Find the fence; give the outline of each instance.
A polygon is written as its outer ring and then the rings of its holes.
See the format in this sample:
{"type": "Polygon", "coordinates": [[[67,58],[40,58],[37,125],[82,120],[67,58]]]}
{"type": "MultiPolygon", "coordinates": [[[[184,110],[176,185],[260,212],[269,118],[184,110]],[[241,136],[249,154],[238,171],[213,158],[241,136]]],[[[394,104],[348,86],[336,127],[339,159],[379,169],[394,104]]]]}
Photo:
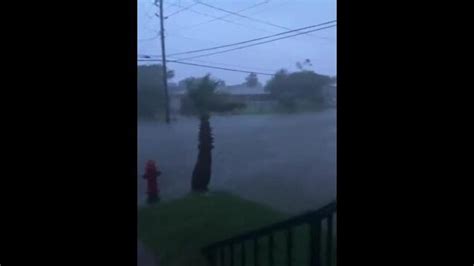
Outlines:
{"type": "Polygon", "coordinates": [[[301,265],[319,266],[324,265],[333,265],[335,256],[334,225],[334,218],[337,208],[336,202],[332,202],[318,210],[296,216],[284,221],[280,222],[255,230],[250,231],[224,240],[213,243],[202,250],[204,254],[207,258],[210,266],[223,266],[227,265],[234,266],[236,259],[235,248],[240,246],[240,264],[243,266],[247,265],[248,260],[246,242],[252,242],[253,252],[253,261],[248,265],[260,266],[265,258],[265,265],[276,266],[275,255],[276,252],[274,235],[281,232],[285,233],[285,248],[283,252],[285,255],[284,265],[290,266],[301,265]],[[299,261],[296,265],[295,256],[295,250],[294,246],[295,242],[294,232],[295,228],[302,225],[308,225],[309,227],[305,234],[309,234],[308,242],[306,244],[308,252],[303,264],[299,261]],[[262,254],[261,247],[258,241],[263,239],[266,239],[266,254],[262,254]],[[325,225],[325,237],[322,239],[322,228],[323,222],[325,225]]]}

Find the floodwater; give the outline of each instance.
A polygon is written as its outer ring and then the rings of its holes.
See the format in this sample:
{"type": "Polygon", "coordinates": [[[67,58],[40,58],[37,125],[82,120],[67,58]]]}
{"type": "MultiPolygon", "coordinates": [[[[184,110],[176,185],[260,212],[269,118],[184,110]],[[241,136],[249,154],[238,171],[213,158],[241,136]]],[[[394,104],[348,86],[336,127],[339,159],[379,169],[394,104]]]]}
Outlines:
{"type": "MultiPolygon", "coordinates": [[[[294,214],[319,208],[336,198],[336,108],[317,113],[291,114],[215,116],[210,117],[214,137],[212,173],[210,190],[229,191],[247,199],[256,201],[282,211],[294,214]]],[[[138,204],[142,204],[145,198],[145,182],[141,177],[147,159],[155,160],[163,174],[159,179],[162,199],[166,200],[182,196],[190,191],[191,176],[197,157],[197,144],[199,122],[197,118],[189,117],[179,117],[178,120],[168,125],[158,122],[138,122],[138,204]]]]}

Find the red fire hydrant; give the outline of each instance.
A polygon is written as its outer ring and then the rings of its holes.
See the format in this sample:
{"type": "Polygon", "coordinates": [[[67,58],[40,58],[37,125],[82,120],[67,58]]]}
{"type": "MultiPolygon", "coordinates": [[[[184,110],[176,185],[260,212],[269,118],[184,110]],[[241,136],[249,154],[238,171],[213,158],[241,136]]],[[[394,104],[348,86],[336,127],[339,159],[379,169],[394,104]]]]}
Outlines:
{"type": "Polygon", "coordinates": [[[147,201],[149,204],[154,203],[160,200],[159,193],[159,189],[157,177],[161,176],[161,172],[157,169],[155,162],[151,160],[149,160],[146,164],[145,171],[145,175],[144,173],[143,178],[147,180],[147,194],[148,196],[147,201]]]}

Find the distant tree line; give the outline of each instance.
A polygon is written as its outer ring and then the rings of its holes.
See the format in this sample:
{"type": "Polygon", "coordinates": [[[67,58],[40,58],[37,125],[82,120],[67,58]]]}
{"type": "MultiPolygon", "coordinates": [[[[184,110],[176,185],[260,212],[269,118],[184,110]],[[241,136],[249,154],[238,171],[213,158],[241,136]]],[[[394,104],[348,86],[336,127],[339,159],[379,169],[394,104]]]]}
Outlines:
{"type": "Polygon", "coordinates": [[[243,108],[245,105],[242,103],[232,101],[231,97],[226,93],[215,91],[220,87],[225,87],[225,81],[217,79],[211,79],[209,75],[199,78],[191,77],[180,81],[180,86],[184,86],[186,88],[187,92],[181,100],[181,114],[188,115],[196,115],[200,113],[200,106],[196,104],[205,104],[210,112],[217,112],[224,113],[243,108]]]}
{"type": "MultiPolygon", "coordinates": [[[[312,64],[308,59],[300,63],[296,64],[298,71],[294,72],[289,72],[284,69],[277,71],[273,77],[267,82],[264,88],[284,111],[295,111],[306,108],[314,109],[323,108],[325,104],[326,98],[324,90],[330,85],[336,83],[336,77],[318,74],[306,68],[312,64]]],[[[151,119],[163,114],[165,101],[164,92],[162,81],[162,70],[161,65],[142,65],[138,67],[138,77],[137,81],[138,91],[138,116],[141,118],[149,118],[151,119]]],[[[213,101],[219,103],[225,103],[226,110],[219,110],[219,106],[211,106],[211,110],[222,112],[230,110],[238,110],[244,107],[244,103],[232,102],[231,96],[225,93],[216,91],[212,93],[214,98],[213,101]]],[[[200,102],[191,100],[191,93],[186,93],[182,99],[181,104],[181,113],[187,115],[194,115],[198,112],[194,102],[200,102]]],[[[185,90],[190,91],[199,87],[205,77],[190,77],[184,79],[179,82],[177,87],[185,90]]],[[[245,79],[243,83],[248,87],[252,87],[261,86],[256,73],[251,73],[245,79]]],[[[215,89],[226,86],[224,80],[214,79],[215,85],[215,89]]],[[[168,79],[174,78],[174,73],[171,69],[168,73],[168,79]]],[[[206,97],[204,91],[197,97],[206,97]]],[[[170,86],[170,90],[174,89],[170,86]]]]}
{"type": "MultiPolygon", "coordinates": [[[[182,98],[181,109],[182,114],[193,115],[199,119],[198,146],[198,157],[191,176],[191,191],[201,193],[208,191],[212,173],[212,151],[215,146],[210,117],[214,113],[223,113],[240,109],[244,107],[243,103],[235,102],[230,95],[219,92],[219,88],[225,86],[224,81],[212,78],[209,74],[203,77],[190,77],[180,81],[178,87],[186,88],[186,92],[182,98]]],[[[286,110],[290,111],[297,110],[299,106],[306,104],[317,107],[324,105],[324,88],[336,82],[336,78],[322,75],[303,68],[310,62],[306,61],[299,65],[299,71],[290,73],[283,69],[277,72],[266,84],[264,88],[286,110]]],[[[162,70],[161,65],[153,65],[149,66],[139,66],[137,83],[138,89],[138,116],[142,118],[154,118],[164,111],[165,96],[162,82],[162,70]]],[[[250,73],[244,83],[249,87],[260,86],[256,73],[250,73]]],[[[166,78],[171,79],[174,75],[174,71],[169,71],[166,78]]]]}
{"type": "Polygon", "coordinates": [[[258,78],[256,73],[251,73],[246,77],[246,81],[245,84],[249,87],[255,87],[260,85],[258,78]]]}
{"type": "Polygon", "coordinates": [[[324,105],[326,98],[325,99],[324,89],[335,82],[335,79],[325,75],[321,75],[309,70],[302,70],[290,73],[286,70],[282,69],[275,74],[265,85],[265,90],[271,94],[285,110],[292,111],[296,110],[301,106],[305,106],[315,108],[322,108],[324,105]]]}
{"type": "MultiPolygon", "coordinates": [[[[162,69],[161,65],[139,65],[137,71],[137,86],[138,110],[137,110],[139,118],[146,118],[150,119],[154,118],[158,115],[164,113],[165,96],[162,78],[162,69]]],[[[168,73],[168,79],[174,78],[174,73],[171,69],[168,73]]]]}

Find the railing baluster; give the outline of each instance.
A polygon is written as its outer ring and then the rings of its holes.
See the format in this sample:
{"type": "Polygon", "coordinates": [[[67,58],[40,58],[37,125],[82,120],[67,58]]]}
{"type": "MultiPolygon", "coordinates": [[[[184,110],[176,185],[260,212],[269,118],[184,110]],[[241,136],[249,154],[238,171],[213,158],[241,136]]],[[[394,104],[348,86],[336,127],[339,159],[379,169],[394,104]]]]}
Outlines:
{"type": "Polygon", "coordinates": [[[254,266],[258,266],[259,265],[258,260],[258,240],[256,237],[254,240],[254,266]]]}
{"type": "Polygon", "coordinates": [[[274,264],[274,255],[273,251],[274,247],[274,239],[273,234],[270,234],[268,240],[268,244],[269,248],[268,252],[269,266],[273,266],[274,264]]]}
{"type": "Polygon", "coordinates": [[[209,264],[211,266],[217,266],[217,263],[216,250],[212,249],[214,250],[210,250],[206,252],[206,256],[209,264]]]}
{"type": "Polygon", "coordinates": [[[233,266],[234,264],[234,245],[232,244],[230,244],[230,266],[233,266]]]}
{"type": "Polygon", "coordinates": [[[246,261],[245,246],[245,241],[243,241],[241,245],[241,265],[244,266],[246,265],[246,261]]]}
{"type": "Polygon", "coordinates": [[[331,266],[332,258],[332,235],[333,222],[332,215],[329,215],[327,219],[327,241],[326,256],[327,266],[331,266]]]}
{"type": "Polygon", "coordinates": [[[287,266],[292,266],[292,258],[293,240],[293,235],[292,230],[290,227],[287,231],[287,251],[287,266]]]}
{"type": "Polygon", "coordinates": [[[321,233],[321,222],[322,221],[318,220],[316,221],[312,221],[310,225],[310,266],[320,266],[321,264],[321,260],[320,251],[321,247],[320,243],[321,239],[320,237],[321,233]]]}
{"type": "Polygon", "coordinates": [[[224,247],[221,247],[220,250],[220,266],[224,266],[225,264],[225,256],[224,251],[225,253],[224,247]]]}
{"type": "Polygon", "coordinates": [[[253,242],[254,250],[254,261],[253,265],[258,266],[261,261],[259,250],[259,238],[265,239],[268,235],[268,252],[267,257],[269,266],[274,266],[275,262],[275,251],[277,243],[275,241],[275,233],[282,231],[286,234],[286,265],[290,266],[294,265],[295,251],[295,227],[306,224],[309,225],[309,248],[308,257],[310,266],[322,266],[323,262],[329,266],[335,263],[335,243],[333,238],[334,228],[334,215],[336,212],[336,202],[332,202],[316,211],[309,212],[256,230],[251,231],[213,243],[202,248],[203,255],[206,257],[210,266],[234,266],[234,260],[239,260],[234,258],[234,252],[238,252],[235,247],[241,246],[241,261],[240,266],[245,266],[248,258],[245,242],[253,242]],[[322,233],[323,225],[327,232],[323,240],[322,233]],[[327,228],[322,222],[327,222],[327,228]],[[229,246],[229,256],[226,255],[229,246]]]}

